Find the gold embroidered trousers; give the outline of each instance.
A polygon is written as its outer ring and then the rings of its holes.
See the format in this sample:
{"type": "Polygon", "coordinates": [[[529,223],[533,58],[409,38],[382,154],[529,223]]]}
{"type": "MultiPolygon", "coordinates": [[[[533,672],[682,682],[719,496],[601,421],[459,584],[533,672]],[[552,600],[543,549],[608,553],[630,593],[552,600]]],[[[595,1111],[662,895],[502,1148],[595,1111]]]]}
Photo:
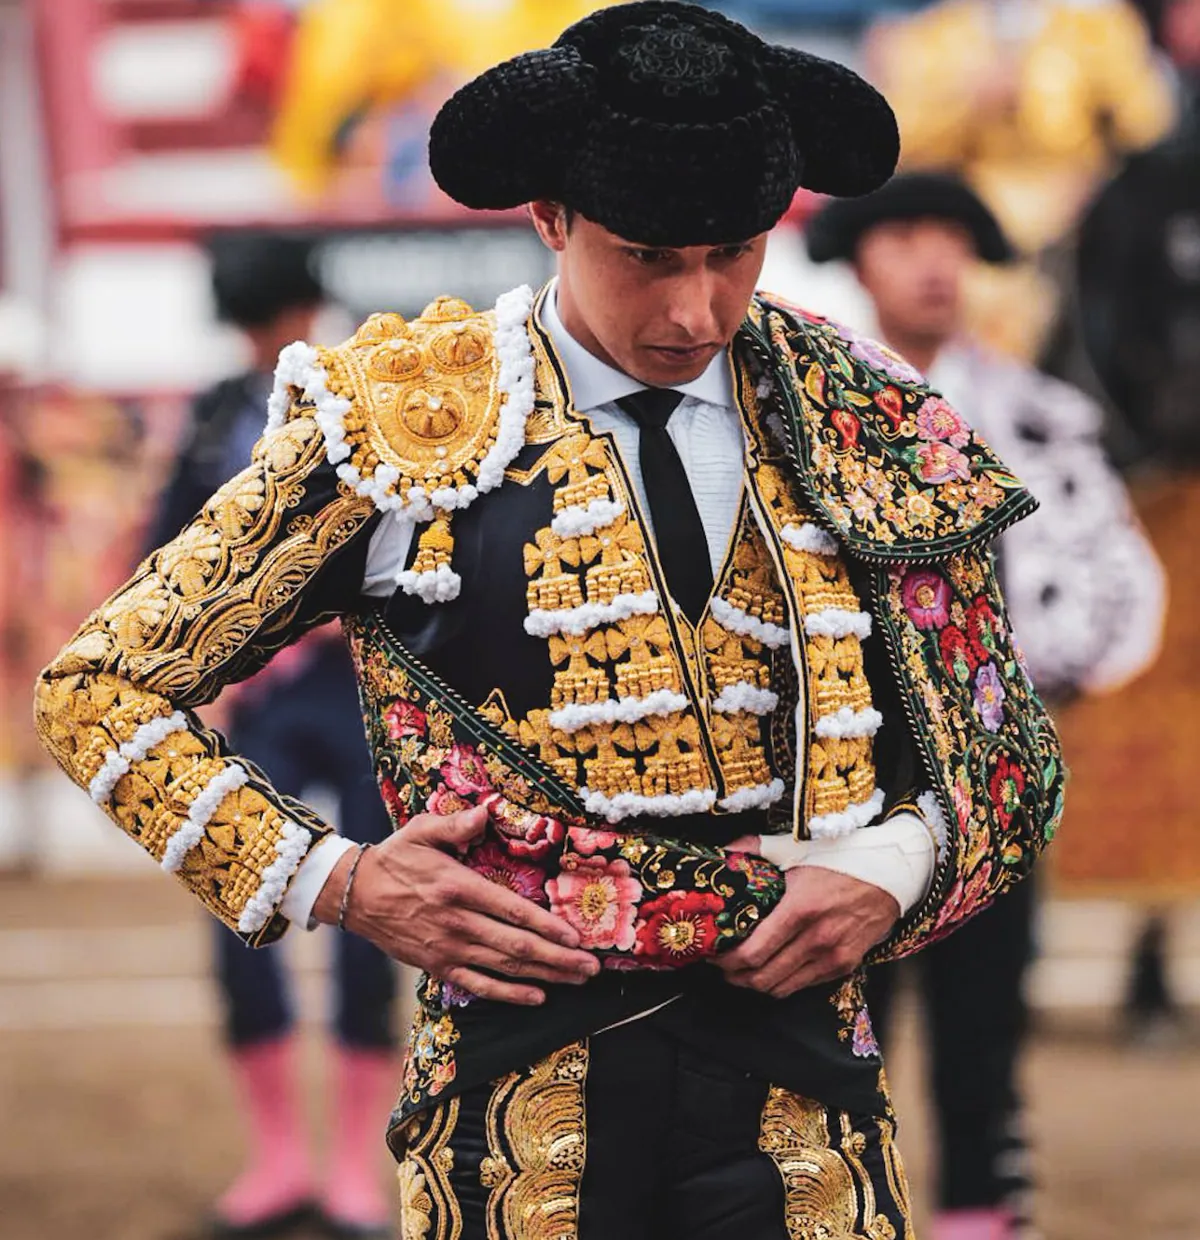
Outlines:
{"type": "Polygon", "coordinates": [[[912,1233],[907,1185],[890,1115],[857,1114],[833,1109],[712,1060],[672,1036],[652,1015],[566,1046],[539,1062],[417,1114],[407,1125],[399,1169],[403,1240],[725,1240],[910,1240],[912,1233]]]}

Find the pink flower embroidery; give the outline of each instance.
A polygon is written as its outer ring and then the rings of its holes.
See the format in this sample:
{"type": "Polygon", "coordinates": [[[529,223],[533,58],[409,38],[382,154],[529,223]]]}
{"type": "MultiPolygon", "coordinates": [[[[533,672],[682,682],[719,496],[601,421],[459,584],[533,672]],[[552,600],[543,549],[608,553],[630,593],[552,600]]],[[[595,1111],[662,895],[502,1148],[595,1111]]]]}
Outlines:
{"type": "Polygon", "coordinates": [[[403,701],[395,701],[387,710],[384,717],[387,727],[389,737],[393,740],[399,740],[405,737],[417,735],[425,736],[427,725],[426,713],[415,704],[403,701]]]}
{"type": "Polygon", "coordinates": [[[544,884],[545,875],[539,867],[510,856],[498,841],[490,840],[469,852],[466,861],[467,866],[488,880],[538,904],[545,905],[547,900],[544,884]]]}
{"type": "Polygon", "coordinates": [[[642,893],[641,886],[624,860],[604,861],[596,857],[579,861],[574,868],[562,872],[546,884],[551,911],[566,920],[579,932],[583,949],[613,949],[630,951],[636,942],[635,923],[637,905],[642,893]]]}
{"type": "Polygon", "coordinates": [[[471,808],[471,803],[445,785],[432,790],[426,801],[426,811],[432,814],[444,816],[448,816],[462,810],[471,808]]]}
{"type": "Polygon", "coordinates": [[[487,808],[492,821],[500,834],[507,849],[512,854],[536,859],[542,857],[553,847],[561,842],[566,832],[563,824],[558,819],[534,813],[510,801],[499,793],[491,793],[478,803],[487,808]]]}
{"type": "Polygon", "coordinates": [[[956,776],[952,789],[953,800],[960,834],[964,836],[968,835],[968,825],[971,817],[972,803],[969,783],[965,775],[961,770],[956,776]]]}
{"type": "Polygon", "coordinates": [[[955,448],[944,442],[925,442],[917,445],[916,452],[919,475],[923,481],[933,484],[947,482],[957,478],[963,481],[970,481],[970,463],[967,457],[955,448]]]}
{"type": "Polygon", "coordinates": [[[938,397],[931,397],[925,400],[918,411],[916,421],[918,434],[921,439],[929,441],[943,441],[957,449],[964,447],[970,441],[970,428],[946,401],[938,397]]]}
{"type": "Polygon", "coordinates": [[[985,861],[964,881],[963,876],[957,879],[948,894],[931,929],[932,934],[957,924],[978,912],[990,901],[988,886],[992,867],[990,861],[985,861]]]}
{"type": "Polygon", "coordinates": [[[600,850],[611,847],[617,843],[619,837],[616,833],[604,830],[572,827],[568,832],[571,844],[578,853],[585,855],[591,855],[600,850]]]}
{"type": "Polygon", "coordinates": [[[455,743],[440,769],[445,782],[452,790],[465,796],[493,791],[492,786],[483,758],[473,747],[455,743]]]}
{"type": "Polygon", "coordinates": [[[901,585],[902,601],[913,624],[920,630],[939,628],[948,622],[951,593],[949,585],[939,572],[929,569],[914,569],[906,572],[901,585]]]}

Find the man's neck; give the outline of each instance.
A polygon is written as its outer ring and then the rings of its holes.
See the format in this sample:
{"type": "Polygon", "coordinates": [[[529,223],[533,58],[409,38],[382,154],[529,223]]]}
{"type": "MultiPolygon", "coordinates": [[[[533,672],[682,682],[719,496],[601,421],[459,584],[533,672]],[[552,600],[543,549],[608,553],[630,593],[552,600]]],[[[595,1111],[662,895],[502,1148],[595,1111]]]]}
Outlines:
{"type": "Polygon", "coordinates": [[[933,337],[906,332],[892,324],[880,323],[880,329],[884,342],[923,374],[928,374],[941,350],[945,347],[949,338],[933,337]]]}

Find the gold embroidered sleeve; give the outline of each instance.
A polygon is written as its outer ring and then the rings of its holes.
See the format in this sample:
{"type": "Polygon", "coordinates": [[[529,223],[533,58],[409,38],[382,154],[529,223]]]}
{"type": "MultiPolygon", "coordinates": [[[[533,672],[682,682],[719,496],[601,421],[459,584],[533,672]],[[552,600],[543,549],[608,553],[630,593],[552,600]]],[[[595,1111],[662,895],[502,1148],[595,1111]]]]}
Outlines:
{"type": "Polygon", "coordinates": [[[40,738],[61,766],[125,832],[196,893],[206,908],[253,943],[271,942],[287,927],[277,910],[292,876],[327,826],[301,803],[278,794],[261,772],[229,752],[222,737],[200,723],[193,710],[215,698],[224,686],[249,676],[304,631],[351,606],[360,591],[363,549],[374,509],[370,501],[346,489],[326,459],[324,439],[309,409],[296,407],[255,446],[251,465],[219,490],[180,534],[145,560],[130,581],[96,610],[39,678],[34,715],[40,738]]]}

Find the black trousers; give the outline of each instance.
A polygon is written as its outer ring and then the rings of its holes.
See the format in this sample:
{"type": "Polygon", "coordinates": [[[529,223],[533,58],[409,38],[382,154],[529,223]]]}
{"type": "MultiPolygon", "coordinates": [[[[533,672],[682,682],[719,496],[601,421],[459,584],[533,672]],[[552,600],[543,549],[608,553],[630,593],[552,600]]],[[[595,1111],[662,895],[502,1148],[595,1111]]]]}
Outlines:
{"type": "Polygon", "coordinates": [[[1020,1131],[1020,1101],[1016,1076],[1019,1054],[1028,1022],[1023,983],[1033,952],[1035,881],[1026,878],[954,934],[904,962],[870,970],[865,993],[876,1034],[886,1046],[899,971],[912,965],[925,1018],[931,1082],[940,1156],[939,1199],[941,1209],[952,1210],[1010,1205],[1022,1212],[1018,1198],[1029,1190],[1025,1143],[1020,1131]]]}
{"type": "Polygon", "coordinates": [[[708,1060],[678,1043],[650,1016],[563,1048],[540,1063],[422,1112],[410,1122],[399,1172],[404,1234],[436,1240],[723,1240],[793,1240],[801,1236],[901,1240],[911,1235],[908,1195],[891,1117],[842,1113],[708,1060]]]}
{"type": "MultiPolygon", "coordinates": [[[[391,832],[391,823],[380,797],[363,731],[354,676],[347,651],[336,647],[316,653],[315,663],[290,682],[273,689],[264,700],[240,711],[230,734],[234,750],[264,770],[283,794],[300,797],[312,784],[323,783],[335,792],[342,833],[356,842],[379,842],[391,832]]],[[[281,943],[262,949],[249,948],[229,929],[214,921],[217,973],[223,999],[227,1040],[235,1047],[275,1039],[290,1030],[294,1018],[281,943]]],[[[398,1044],[395,1017],[396,972],[393,963],[378,949],[357,935],[337,935],[334,947],[335,1010],[333,1023],[339,1042],[352,1048],[390,1050],[398,1044]]]]}

